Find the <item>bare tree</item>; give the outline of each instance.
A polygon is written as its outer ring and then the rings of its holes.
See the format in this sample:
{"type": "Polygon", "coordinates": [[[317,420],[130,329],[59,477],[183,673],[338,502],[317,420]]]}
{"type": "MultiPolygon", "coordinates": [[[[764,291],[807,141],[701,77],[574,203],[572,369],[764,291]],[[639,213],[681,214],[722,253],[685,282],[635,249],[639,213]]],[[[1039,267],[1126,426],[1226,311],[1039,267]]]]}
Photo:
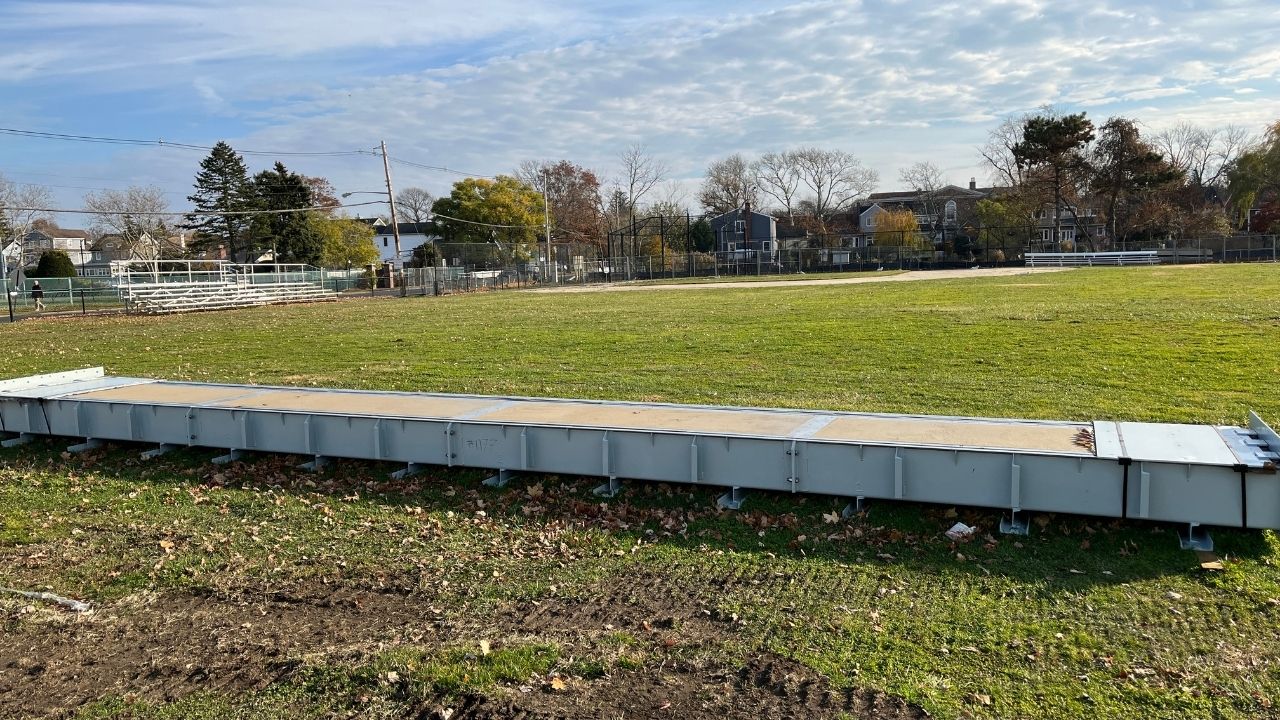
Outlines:
{"type": "MultiPolygon", "coordinates": [[[[8,180],[0,173],[0,251],[7,259],[11,244],[20,241],[31,231],[38,220],[51,220],[51,215],[43,209],[52,207],[53,203],[52,195],[48,189],[40,186],[16,183],[8,180]]],[[[7,261],[3,264],[7,270],[7,261]]]]}
{"type": "Polygon", "coordinates": [[[878,182],[878,174],[874,170],[863,167],[860,161],[850,153],[840,150],[827,150],[811,147],[797,150],[793,152],[798,174],[812,204],[814,216],[821,229],[832,216],[849,208],[859,198],[868,194],[878,182]]]}
{"type": "Polygon", "coordinates": [[[1190,184],[1200,187],[1211,187],[1220,184],[1231,164],[1256,140],[1245,127],[1233,125],[1210,129],[1187,122],[1181,122],[1153,136],[1153,143],[1172,165],[1186,174],[1190,184]]]}
{"type": "Polygon", "coordinates": [[[1016,187],[1023,185],[1026,179],[1025,170],[1018,162],[1013,150],[1023,139],[1023,128],[1030,115],[1008,116],[989,134],[987,142],[977,149],[990,169],[992,182],[997,186],[1016,187]]]}
{"type": "Polygon", "coordinates": [[[635,252],[635,209],[641,199],[667,177],[668,169],[664,163],[650,155],[645,147],[638,143],[630,146],[620,155],[621,177],[619,184],[625,193],[626,207],[629,219],[632,251],[635,252]]]}
{"type": "Polygon", "coordinates": [[[633,209],[641,199],[666,178],[669,170],[665,164],[648,153],[647,149],[642,144],[633,144],[619,156],[622,176],[620,183],[625,190],[628,203],[633,209]]]}
{"type": "Polygon", "coordinates": [[[741,154],[734,154],[726,158],[714,162],[708,167],[705,178],[698,195],[699,201],[705,210],[718,214],[742,207],[748,203],[759,206],[759,194],[751,167],[741,154]]]}
{"type": "Polygon", "coordinates": [[[899,171],[899,180],[912,190],[916,192],[926,215],[935,223],[938,218],[938,206],[939,194],[944,185],[943,177],[937,166],[930,162],[921,161],[899,171]]]}
{"type": "Polygon", "coordinates": [[[431,215],[431,208],[435,198],[426,190],[415,187],[407,187],[396,194],[396,201],[398,214],[402,214],[406,222],[419,223],[424,223],[428,221],[431,215]]]}
{"type": "Polygon", "coordinates": [[[792,152],[770,152],[763,155],[751,165],[757,185],[761,191],[778,202],[789,221],[794,221],[797,197],[801,178],[792,152]]]}
{"type": "Polygon", "coordinates": [[[172,229],[168,221],[168,203],[159,187],[133,187],[123,191],[109,190],[87,194],[84,200],[85,208],[93,213],[93,231],[105,236],[110,235],[118,250],[132,260],[154,261],[179,254],[181,249],[170,242],[169,237],[172,229]]]}

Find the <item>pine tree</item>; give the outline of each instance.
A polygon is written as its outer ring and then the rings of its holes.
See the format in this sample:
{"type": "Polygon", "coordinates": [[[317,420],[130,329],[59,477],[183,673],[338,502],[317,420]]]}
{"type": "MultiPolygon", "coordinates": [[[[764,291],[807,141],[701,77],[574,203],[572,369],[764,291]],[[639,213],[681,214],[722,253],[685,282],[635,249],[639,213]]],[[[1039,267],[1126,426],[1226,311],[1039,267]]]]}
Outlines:
{"type": "MultiPolygon", "coordinates": [[[[279,212],[254,216],[253,233],[261,250],[273,249],[277,262],[319,265],[323,248],[323,239],[310,221],[308,212],[279,212]]],[[[312,206],[312,192],[304,177],[287,169],[283,163],[277,162],[272,169],[258,173],[250,183],[258,208],[264,210],[293,210],[312,206]]]]}
{"type": "Polygon", "coordinates": [[[77,273],[75,266],[67,253],[60,250],[48,250],[43,252],[33,273],[33,277],[50,278],[76,277],[77,273]]]}
{"type": "Polygon", "coordinates": [[[211,215],[188,215],[186,228],[198,231],[196,246],[203,249],[222,245],[232,259],[237,259],[250,251],[248,233],[251,216],[219,213],[230,213],[254,209],[254,201],[249,184],[247,169],[243,159],[228,143],[219,141],[208,156],[202,161],[194,185],[196,192],[187,198],[197,210],[211,215]]]}

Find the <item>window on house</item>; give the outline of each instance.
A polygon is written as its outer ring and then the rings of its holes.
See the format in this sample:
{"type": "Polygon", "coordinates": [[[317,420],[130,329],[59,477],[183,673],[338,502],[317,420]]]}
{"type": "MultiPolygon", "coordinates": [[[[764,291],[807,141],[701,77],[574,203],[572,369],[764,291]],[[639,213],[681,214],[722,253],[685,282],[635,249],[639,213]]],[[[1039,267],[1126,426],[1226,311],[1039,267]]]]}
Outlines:
{"type": "Polygon", "coordinates": [[[388,242],[387,238],[383,238],[383,246],[384,248],[388,247],[388,242]]]}
{"type": "Polygon", "coordinates": [[[1075,237],[1075,232],[1074,228],[1063,228],[1060,236],[1062,241],[1074,241],[1075,237]]]}
{"type": "Polygon", "coordinates": [[[866,219],[866,227],[870,228],[874,228],[876,225],[876,219],[875,215],[869,215],[866,219]]]}
{"type": "Polygon", "coordinates": [[[957,212],[957,207],[955,201],[947,201],[944,208],[944,221],[952,223],[956,222],[957,212]]]}

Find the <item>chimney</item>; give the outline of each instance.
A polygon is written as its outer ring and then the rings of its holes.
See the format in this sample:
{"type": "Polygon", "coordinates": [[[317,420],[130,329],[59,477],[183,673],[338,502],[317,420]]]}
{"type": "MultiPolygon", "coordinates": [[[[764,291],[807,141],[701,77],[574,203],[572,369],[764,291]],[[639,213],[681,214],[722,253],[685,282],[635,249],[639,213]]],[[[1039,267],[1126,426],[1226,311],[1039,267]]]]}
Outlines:
{"type": "Polygon", "coordinates": [[[976,178],[972,177],[971,176],[969,183],[969,190],[976,190],[976,178]]]}

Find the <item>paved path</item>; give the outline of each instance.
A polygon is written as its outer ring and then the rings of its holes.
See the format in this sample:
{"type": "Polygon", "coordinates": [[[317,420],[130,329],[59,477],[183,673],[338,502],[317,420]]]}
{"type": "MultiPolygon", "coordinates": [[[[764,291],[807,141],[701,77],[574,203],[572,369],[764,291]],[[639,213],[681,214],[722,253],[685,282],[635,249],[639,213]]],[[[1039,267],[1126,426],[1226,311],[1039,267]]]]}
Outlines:
{"type": "Polygon", "coordinates": [[[993,268],[913,271],[893,274],[873,274],[855,277],[795,280],[686,283],[663,284],[657,283],[629,284],[622,283],[533,289],[528,292],[601,292],[667,290],[746,289],[751,288],[794,287],[817,285],[839,285],[884,282],[898,282],[1000,276],[1015,276],[1068,271],[1075,269],[1070,267],[1004,267],[993,268]]]}

